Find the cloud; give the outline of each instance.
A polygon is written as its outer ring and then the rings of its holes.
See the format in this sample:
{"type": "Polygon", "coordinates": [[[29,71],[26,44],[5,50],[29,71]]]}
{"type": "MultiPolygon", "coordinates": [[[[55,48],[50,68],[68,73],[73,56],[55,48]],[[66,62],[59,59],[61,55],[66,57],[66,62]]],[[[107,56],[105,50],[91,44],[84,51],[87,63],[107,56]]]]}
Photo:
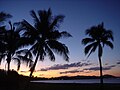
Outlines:
{"type": "MultiPolygon", "coordinates": [[[[92,67],[83,69],[84,70],[91,70],[96,71],[100,70],[100,67],[92,67]]],[[[104,70],[109,70],[116,66],[117,65],[110,65],[112,66],[108,66],[101,68],[104,70]]]]}
{"type": "Polygon", "coordinates": [[[65,64],[61,65],[62,64],[57,64],[53,66],[47,68],[43,68],[39,71],[44,71],[53,70],[66,69],[74,67],[80,67],[92,65],[92,63],[87,63],[83,62],[85,63],[80,62],[76,62],[76,63],[65,64]]]}
{"type": "Polygon", "coordinates": [[[28,71],[21,71],[19,72],[26,73],[30,71],[28,71]]]}
{"type": "Polygon", "coordinates": [[[84,70],[79,71],[81,70],[69,70],[71,71],[60,72],[60,74],[64,74],[73,73],[84,72],[84,70]]]}
{"type": "Polygon", "coordinates": [[[120,64],[120,61],[116,63],[116,64],[120,64]]]}
{"type": "Polygon", "coordinates": [[[44,74],[40,74],[39,76],[44,76],[44,74]]]}
{"type": "Polygon", "coordinates": [[[105,63],[105,65],[108,65],[108,63],[105,63]]]}

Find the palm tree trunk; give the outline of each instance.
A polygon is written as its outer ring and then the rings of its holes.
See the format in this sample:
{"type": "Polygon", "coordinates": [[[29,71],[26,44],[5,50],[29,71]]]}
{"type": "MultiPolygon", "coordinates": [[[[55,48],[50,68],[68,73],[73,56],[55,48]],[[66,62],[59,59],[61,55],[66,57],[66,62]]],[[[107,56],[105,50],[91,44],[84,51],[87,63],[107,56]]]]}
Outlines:
{"type": "Polygon", "coordinates": [[[8,67],[7,68],[9,74],[10,68],[10,62],[8,62],[8,67]]]}
{"type": "Polygon", "coordinates": [[[10,66],[11,58],[11,54],[9,53],[6,60],[7,60],[8,68],[7,66],[8,74],[10,70],[10,66]]]}
{"type": "Polygon", "coordinates": [[[11,55],[9,52],[6,60],[7,60],[7,66],[8,64],[7,69],[7,81],[6,86],[7,84],[7,90],[11,89],[10,88],[11,83],[10,85],[11,82],[10,81],[11,76],[10,78],[10,67],[11,55]]]}
{"type": "Polygon", "coordinates": [[[103,88],[103,79],[102,68],[102,64],[101,57],[99,57],[100,70],[100,80],[101,88],[103,88]]]}
{"type": "Polygon", "coordinates": [[[38,60],[39,54],[39,52],[36,57],[35,61],[32,68],[31,67],[31,72],[29,76],[30,77],[32,77],[32,75],[34,71],[38,60]]]}
{"type": "Polygon", "coordinates": [[[35,67],[37,63],[39,55],[39,54],[38,52],[34,63],[31,69],[31,71],[29,77],[29,78],[25,87],[24,90],[28,90],[29,84],[31,80],[32,75],[35,69],[35,67]]]}

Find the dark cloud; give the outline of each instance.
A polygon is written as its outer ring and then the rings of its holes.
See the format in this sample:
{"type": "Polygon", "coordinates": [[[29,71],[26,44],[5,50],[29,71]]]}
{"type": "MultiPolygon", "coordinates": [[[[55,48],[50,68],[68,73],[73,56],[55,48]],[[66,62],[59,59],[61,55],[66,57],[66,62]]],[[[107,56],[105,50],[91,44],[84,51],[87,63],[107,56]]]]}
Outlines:
{"type": "Polygon", "coordinates": [[[39,76],[44,76],[44,74],[40,74],[39,76]]]}
{"type": "MultiPolygon", "coordinates": [[[[84,70],[91,70],[96,71],[100,70],[100,67],[92,67],[83,69],[84,70]]],[[[111,68],[117,66],[115,65],[110,65],[112,66],[108,66],[101,68],[104,70],[110,70],[111,68]]]]}
{"type": "Polygon", "coordinates": [[[30,71],[28,71],[21,71],[19,72],[26,73],[30,71]]]}
{"type": "Polygon", "coordinates": [[[80,67],[92,65],[92,63],[87,63],[83,62],[85,63],[79,62],[75,63],[67,64],[60,65],[62,64],[57,64],[53,66],[47,68],[43,68],[39,71],[44,71],[53,70],[66,69],[74,67],[80,67]]]}
{"type": "Polygon", "coordinates": [[[79,71],[81,70],[72,70],[70,71],[60,72],[60,74],[64,74],[73,73],[84,72],[84,70],[79,71]]]}
{"type": "Polygon", "coordinates": [[[86,71],[83,73],[91,73],[91,71],[86,71]]]}
{"type": "Polygon", "coordinates": [[[108,65],[108,63],[105,63],[105,65],[108,65]]]}
{"type": "Polygon", "coordinates": [[[120,64],[120,60],[119,62],[116,63],[119,64],[120,64]]]}

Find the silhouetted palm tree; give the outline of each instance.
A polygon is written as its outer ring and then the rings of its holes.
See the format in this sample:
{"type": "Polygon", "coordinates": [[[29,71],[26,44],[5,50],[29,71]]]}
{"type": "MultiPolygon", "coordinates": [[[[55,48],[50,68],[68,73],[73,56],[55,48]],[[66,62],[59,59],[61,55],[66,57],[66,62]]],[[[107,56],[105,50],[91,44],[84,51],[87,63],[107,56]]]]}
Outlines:
{"type": "MultiPolygon", "coordinates": [[[[20,48],[25,46],[24,41],[25,43],[24,39],[25,38],[20,36],[20,32],[21,30],[17,28],[13,27],[15,26],[10,23],[12,22],[9,22],[10,28],[10,30],[6,30],[6,28],[0,35],[0,42],[1,40],[0,47],[1,47],[0,54],[0,61],[5,60],[7,61],[8,67],[8,73],[10,69],[10,64],[11,60],[16,60],[18,64],[18,70],[19,68],[21,63],[19,62],[24,61],[26,60],[24,59],[22,59],[23,56],[21,56],[21,60],[20,59],[20,54],[17,53],[17,55],[16,52],[16,51],[19,52],[17,50],[21,49],[20,48]],[[16,54],[16,58],[15,56],[14,58],[15,55],[16,54]]],[[[27,64],[28,63],[32,61],[30,59],[30,61],[26,59],[27,64]]],[[[29,54],[28,55],[29,57],[29,54]]],[[[25,56],[24,57],[25,59],[25,56]]]]}
{"type": "Polygon", "coordinates": [[[3,22],[7,20],[13,16],[4,12],[0,12],[0,62],[1,62],[3,57],[5,56],[4,52],[5,50],[3,41],[3,37],[6,30],[4,24],[3,26],[3,22]]]}
{"type": "Polygon", "coordinates": [[[26,43],[29,43],[33,46],[30,49],[30,51],[34,54],[35,58],[35,61],[31,69],[29,70],[31,71],[30,76],[31,77],[34,71],[36,65],[38,61],[38,60],[42,60],[43,61],[45,56],[48,56],[52,62],[53,61],[55,60],[55,56],[54,53],[56,53],[63,56],[66,61],[70,60],[69,59],[68,55],[69,53],[68,47],[64,44],[57,40],[61,39],[59,38],[71,37],[71,36],[68,32],[64,31],[62,32],[58,31],[58,28],[61,22],[63,21],[64,17],[63,15],[52,16],[52,14],[51,9],[48,9],[48,11],[44,10],[39,10],[38,12],[38,16],[32,9],[31,13],[30,13],[34,21],[34,26],[29,23],[25,20],[23,20],[21,24],[22,26],[23,31],[24,29],[24,34],[23,34],[24,36],[29,38],[29,41],[26,43]]]}
{"type": "Polygon", "coordinates": [[[82,44],[86,45],[85,49],[84,53],[85,51],[85,54],[88,54],[88,58],[90,54],[94,52],[95,52],[95,51],[98,47],[98,55],[100,67],[100,75],[101,81],[100,79],[101,84],[103,84],[102,69],[102,63],[101,58],[103,53],[103,49],[105,45],[108,46],[113,49],[113,45],[111,41],[115,40],[113,39],[113,35],[111,34],[113,34],[111,30],[107,30],[104,28],[104,24],[102,23],[97,26],[94,26],[89,29],[86,30],[86,35],[90,36],[88,38],[84,38],[82,41],[82,44]]]}
{"type": "Polygon", "coordinates": [[[3,22],[12,17],[13,16],[4,12],[0,12],[0,64],[5,55],[5,49],[3,40],[5,32],[6,32],[5,25],[4,27],[3,22]]]}

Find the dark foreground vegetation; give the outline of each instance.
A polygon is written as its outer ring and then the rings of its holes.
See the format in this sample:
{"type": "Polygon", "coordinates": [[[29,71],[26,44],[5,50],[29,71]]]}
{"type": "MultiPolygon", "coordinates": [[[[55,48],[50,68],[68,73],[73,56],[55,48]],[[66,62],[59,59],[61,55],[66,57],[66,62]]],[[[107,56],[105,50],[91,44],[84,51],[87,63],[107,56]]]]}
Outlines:
{"type": "MultiPolygon", "coordinates": [[[[33,82],[29,83],[29,86],[27,90],[100,90],[100,84],[74,84],[76,83],[72,84],[62,83],[57,84],[49,83],[34,83],[36,82],[32,83],[33,82]]],[[[20,75],[15,71],[13,71],[13,70],[9,72],[9,77],[6,71],[2,70],[0,70],[0,90],[24,90],[25,87],[27,82],[26,82],[29,78],[30,77],[20,75]]],[[[120,84],[104,84],[104,90],[119,90],[120,88],[120,84]]],[[[31,78],[34,79],[35,81],[35,78],[31,78]]]]}

